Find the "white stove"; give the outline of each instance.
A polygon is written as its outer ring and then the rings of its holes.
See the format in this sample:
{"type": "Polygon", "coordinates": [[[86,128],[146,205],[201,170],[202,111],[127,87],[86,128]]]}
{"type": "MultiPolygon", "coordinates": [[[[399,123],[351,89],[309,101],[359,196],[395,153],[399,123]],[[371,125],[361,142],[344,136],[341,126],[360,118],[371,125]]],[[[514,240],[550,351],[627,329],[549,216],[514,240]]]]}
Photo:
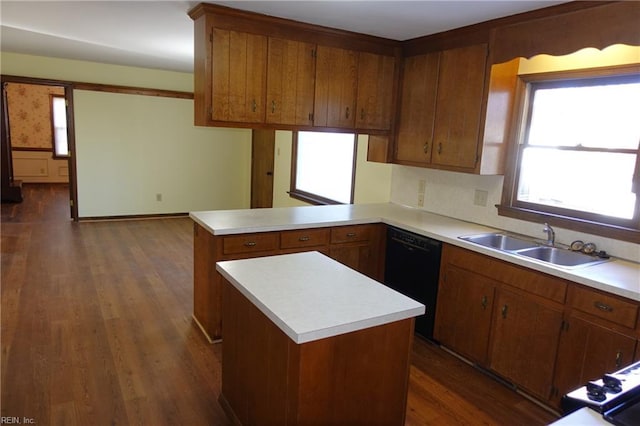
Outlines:
{"type": "Polygon", "coordinates": [[[587,407],[600,413],[605,420],[617,425],[640,425],[640,362],[637,362],[611,374],[605,374],[602,378],[592,381],[581,387],[565,395],[562,400],[562,407],[565,415],[582,408],[587,407]]]}

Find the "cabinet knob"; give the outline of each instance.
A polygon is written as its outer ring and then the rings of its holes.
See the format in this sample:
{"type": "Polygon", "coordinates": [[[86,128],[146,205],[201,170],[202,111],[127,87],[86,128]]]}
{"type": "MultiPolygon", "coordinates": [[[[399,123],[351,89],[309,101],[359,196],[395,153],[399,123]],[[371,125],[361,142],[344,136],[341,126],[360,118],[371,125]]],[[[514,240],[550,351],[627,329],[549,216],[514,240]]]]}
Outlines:
{"type": "Polygon", "coordinates": [[[361,112],[360,116],[361,120],[364,120],[365,118],[365,112],[363,107],[361,110],[361,112]]]}
{"type": "Polygon", "coordinates": [[[252,112],[256,112],[257,108],[257,104],[255,98],[252,103],[252,112]]]}
{"type": "Polygon", "coordinates": [[[427,153],[428,152],[428,148],[429,146],[428,142],[424,144],[423,149],[424,153],[427,153]]]}
{"type": "Polygon", "coordinates": [[[487,295],[483,296],[481,301],[481,305],[484,311],[485,310],[486,310],[488,300],[487,299],[487,295]]]}
{"type": "Polygon", "coordinates": [[[442,143],[439,143],[438,146],[437,153],[440,154],[442,153],[442,143]]]}
{"type": "Polygon", "coordinates": [[[308,236],[302,236],[297,239],[301,242],[309,241],[310,239],[310,237],[308,236]]]}
{"type": "Polygon", "coordinates": [[[244,243],[244,246],[249,247],[253,247],[257,245],[257,243],[252,241],[249,241],[244,243]]]}
{"type": "Polygon", "coordinates": [[[357,236],[356,235],[356,233],[352,232],[350,232],[345,235],[350,238],[357,236]]]}
{"type": "Polygon", "coordinates": [[[348,119],[349,119],[350,113],[349,107],[346,107],[345,118],[348,119]]]}
{"type": "Polygon", "coordinates": [[[502,307],[501,312],[503,319],[506,319],[508,310],[508,305],[506,304],[502,307]]]}
{"type": "Polygon", "coordinates": [[[622,365],[623,357],[623,355],[622,351],[619,350],[616,354],[615,364],[616,368],[620,368],[622,365]]]}
{"type": "Polygon", "coordinates": [[[271,104],[272,108],[272,113],[275,113],[276,105],[276,101],[274,100],[273,99],[271,104]]]}

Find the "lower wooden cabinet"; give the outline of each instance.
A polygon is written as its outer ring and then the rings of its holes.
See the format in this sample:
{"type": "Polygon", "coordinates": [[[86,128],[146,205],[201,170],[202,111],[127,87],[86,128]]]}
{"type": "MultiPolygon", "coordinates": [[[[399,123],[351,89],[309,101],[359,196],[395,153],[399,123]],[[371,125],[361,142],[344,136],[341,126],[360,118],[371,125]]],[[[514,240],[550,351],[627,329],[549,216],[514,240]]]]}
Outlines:
{"type": "Polygon", "coordinates": [[[559,409],[561,397],[570,391],[607,373],[618,370],[640,358],[640,353],[637,349],[640,332],[640,303],[583,286],[444,243],[443,249],[434,337],[443,345],[485,369],[489,370],[549,406],[559,409]]]}
{"type": "Polygon", "coordinates": [[[378,224],[369,224],[365,225],[352,225],[331,228],[331,243],[329,249],[329,256],[335,260],[376,280],[382,281],[384,277],[384,256],[383,251],[384,225],[378,224]]]}
{"type": "Polygon", "coordinates": [[[537,300],[532,296],[501,288],[495,303],[493,335],[489,367],[496,373],[542,400],[547,400],[551,395],[556,354],[563,314],[561,306],[549,306],[542,301],[537,300]]]}
{"type": "Polygon", "coordinates": [[[582,386],[589,381],[601,378],[603,374],[619,370],[625,366],[634,362],[634,355],[636,348],[636,338],[594,322],[594,319],[579,312],[571,312],[562,327],[562,335],[557,355],[554,391],[552,397],[555,406],[559,403],[561,397],[572,390],[582,386]]]}
{"type": "Polygon", "coordinates": [[[471,360],[480,364],[485,364],[487,360],[490,330],[493,313],[494,294],[496,286],[495,282],[484,277],[450,264],[445,264],[442,269],[439,288],[434,338],[444,345],[471,360]]]}
{"type": "Polygon", "coordinates": [[[222,310],[221,285],[223,278],[215,269],[215,262],[220,261],[265,256],[314,250],[330,256],[336,260],[374,279],[382,281],[384,274],[384,245],[385,225],[381,223],[268,232],[216,236],[197,223],[194,223],[194,308],[193,318],[211,343],[222,338],[222,310]]]}

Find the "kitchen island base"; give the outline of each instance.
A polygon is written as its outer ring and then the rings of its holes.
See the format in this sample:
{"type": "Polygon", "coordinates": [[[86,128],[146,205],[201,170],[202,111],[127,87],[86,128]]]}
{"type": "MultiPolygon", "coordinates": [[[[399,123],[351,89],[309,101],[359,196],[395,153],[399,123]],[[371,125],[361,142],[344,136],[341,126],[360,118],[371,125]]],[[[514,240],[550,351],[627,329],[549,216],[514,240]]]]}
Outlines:
{"type": "Polygon", "coordinates": [[[223,359],[222,368],[222,390],[219,401],[235,424],[265,424],[296,425],[300,424],[403,425],[405,421],[411,346],[413,337],[414,317],[318,340],[297,344],[227,280],[223,280],[222,297],[224,301],[222,308],[224,340],[222,344],[223,359]]]}

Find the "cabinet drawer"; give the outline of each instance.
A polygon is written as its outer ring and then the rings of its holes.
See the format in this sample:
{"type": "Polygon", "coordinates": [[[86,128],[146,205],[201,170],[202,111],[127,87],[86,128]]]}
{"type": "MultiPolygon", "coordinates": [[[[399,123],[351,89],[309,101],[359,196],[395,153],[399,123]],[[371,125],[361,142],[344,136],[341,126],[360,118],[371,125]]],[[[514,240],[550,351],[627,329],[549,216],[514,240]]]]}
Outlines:
{"type": "Polygon", "coordinates": [[[638,309],[638,305],[630,301],[623,300],[614,296],[604,294],[581,287],[572,286],[570,293],[570,300],[571,304],[574,308],[598,317],[621,325],[630,328],[634,328],[636,324],[638,309]]]}
{"type": "Polygon", "coordinates": [[[316,246],[320,246],[328,244],[330,231],[329,228],[321,228],[317,229],[310,229],[287,231],[281,232],[280,247],[284,249],[305,247],[316,246]]]}
{"type": "Polygon", "coordinates": [[[372,230],[372,225],[354,225],[350,226],[335,227],[331,229],[331,244],[342,243],[363,241],[367,241],[371,238],[372,230]]]}
{"type": "Polygon", "coordinates": [[[247,253],[267,251],[277,250],[279,246],[279,235],[276,231],[272,233],[248,234],[224,237],[223,244],[223,253],[226,255],[230,254],[247,253]]]}

